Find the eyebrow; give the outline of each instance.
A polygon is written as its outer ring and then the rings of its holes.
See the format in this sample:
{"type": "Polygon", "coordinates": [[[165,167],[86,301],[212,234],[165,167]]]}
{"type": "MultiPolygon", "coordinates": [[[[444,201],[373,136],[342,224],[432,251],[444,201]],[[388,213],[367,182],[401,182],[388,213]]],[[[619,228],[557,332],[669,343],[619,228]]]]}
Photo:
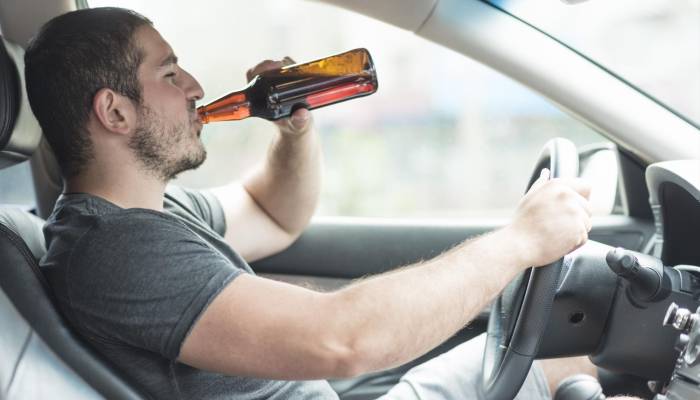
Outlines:
{"type": "Polygon", "coordinates": [[[169,53],[164,60],[160,63],[159,67],[163,67],[168,65],[171,64],[177,64],[178,60],[177,55],[176,57],[173,53],[169,53]]]}

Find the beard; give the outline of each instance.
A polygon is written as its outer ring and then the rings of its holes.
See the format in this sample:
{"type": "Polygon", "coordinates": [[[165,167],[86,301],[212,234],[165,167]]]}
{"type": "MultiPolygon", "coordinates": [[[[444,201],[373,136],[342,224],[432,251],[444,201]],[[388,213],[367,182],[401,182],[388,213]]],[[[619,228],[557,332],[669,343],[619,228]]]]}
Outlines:
{"type": "Polygon", "coordinates": [[[128,145],[133,150],[138,162],[145,171],[164,182],[176,178],[179,173],[192,169],[198,168],[206,159],[206,151],[199,139],[194,136],[192,123],[177,123],[161,118],[147,106],[141,105],[139,112],[139,123],[134,134],[129,141],[128,145]]]}

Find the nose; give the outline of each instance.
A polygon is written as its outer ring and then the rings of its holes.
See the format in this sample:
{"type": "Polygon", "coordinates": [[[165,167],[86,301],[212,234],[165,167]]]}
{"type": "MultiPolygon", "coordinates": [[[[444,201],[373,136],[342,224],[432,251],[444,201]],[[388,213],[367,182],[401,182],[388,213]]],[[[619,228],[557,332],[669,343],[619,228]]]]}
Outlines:
{"type": "Polygon", "coordinates": [[[188,100],[196,101],[202,99],[204,96],[204,92],[199,82],[188,72],[182,69],[182,72],[185,76],[183,87],[188,100]]]}

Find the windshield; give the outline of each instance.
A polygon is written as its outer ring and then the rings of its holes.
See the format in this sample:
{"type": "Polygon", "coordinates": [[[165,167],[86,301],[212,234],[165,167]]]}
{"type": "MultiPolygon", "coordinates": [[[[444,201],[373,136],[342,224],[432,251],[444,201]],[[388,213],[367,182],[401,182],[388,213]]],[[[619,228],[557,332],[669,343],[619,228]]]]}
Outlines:
{"type": "Polygon", "coordinates": [[[580,3],[558,0],[489,0],[492,4],[536,27],[601,65],[696,125],[700,125],[700,22],[700,0],[615,0],[590,0],[580,3]]]}

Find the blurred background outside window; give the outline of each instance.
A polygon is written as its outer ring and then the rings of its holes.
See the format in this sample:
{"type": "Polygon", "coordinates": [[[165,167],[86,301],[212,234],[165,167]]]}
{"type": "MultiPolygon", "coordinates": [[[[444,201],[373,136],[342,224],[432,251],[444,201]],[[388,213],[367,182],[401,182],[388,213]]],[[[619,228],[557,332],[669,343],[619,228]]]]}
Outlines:
{"type": "Polygon", "coordinates": [[[492,3],[535,26],[581,52],[689,119],[697,126],[700,121],[700,0],[614,0],[590,0],[574,5],[568,5],[559,0],[491,0],[492,3]]]}
{"type": "MultiPolygon", "coordinates": [[[[149,17],[180,58],[180,65],[198,78],[206,93],[203,104],[246,84],[245,71],[265,59],[280,59],[287,55],[298,61],[306,61],[358,47],[368,48],[374,59],[379,77],[379,91],[371,96],[313,111],[325,154],[322,200],[317,215],[410,218],[507,217],[518,203],[542,145],[556,135],[568,138],[579,146],[606,141],[602,136],[524,87],[478,63],[407,32],[368,18],[312,1],[264,0],[253,2],[233,2],[222,0],[195,2],[155,0],[89,0],[90,7],[115,6],[133,9],[149,17]]],[[[699,85],[697,0],[654,1],[618,0],[614,6],[604,0],[595,0],[576,6],[567,6],[557,1],[494,1],[497,5],[558,35],[555,29],[564,30],[563,40],[610,68],[691,118],[697,118],[699,89],[686,94],[699,85]],[[577,20],[576,10],[585,10],[586,20],[577,20]],[[576,22],[565,22],[558,13],[565,13],[576,22]]],[[[263,158],[276,127],[270,122],[253,118],[241,121],[206,125],[202,136],[209,158],[198,170],[181,174],[176,183],[193,188],[214,187],[238,178],[263,158]]]]}

